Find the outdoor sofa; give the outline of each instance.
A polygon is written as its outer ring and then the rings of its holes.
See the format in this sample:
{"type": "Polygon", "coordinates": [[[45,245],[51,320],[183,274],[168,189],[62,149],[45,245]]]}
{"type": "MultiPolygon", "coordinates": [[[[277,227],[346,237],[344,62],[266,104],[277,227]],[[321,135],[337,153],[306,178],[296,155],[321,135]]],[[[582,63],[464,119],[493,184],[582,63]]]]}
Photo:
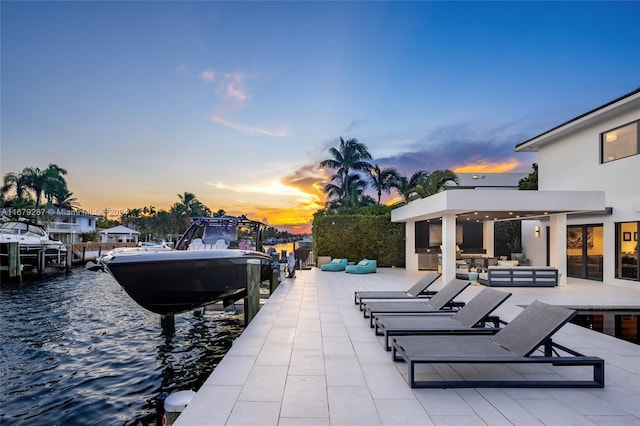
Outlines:
{"type": "MultiPolygon", "coordinates": [[[[514,387],[521,388],[544,387],[574,388],[604,388],[604,360],[598,357],[585,356],[551,340],[552,335],[575,315],[576,311],[562,307],[549,305],[536,300],[508,324],[493,336],[481,335],[456,335],[398,336],[393,338],[392,347],[392,354],[394,361],[405,361],[408,366],[408,382],[412,388],[497,387],[514,387]],[[578,375],[585,373],[581,369],[574,374],[562,375],[558,374],[558,379],[550,378],[554,371],[549,371],[545,374],[535,374],[528,378],[527,370],[515,370],[493,366],[485,369],[482,365],[472,368],[477,364],[544,364],[554,366],[585,366],[593,368],[593,378],[577,380],[578,375]],[[451,370],[459,380],[433,380],[433,374],[421,378],[422,371],[416,371],[417,364],[462,364],[460,368],[453,366],[451,370]]],[[[441,372],[445,370],[437,367],[430,371],[441,372]]]]}
{"type": "Polygon", "coordinates": [[[362,274],[371,273],[375,273],[377,266],[377,261],[369,259],[364,259],[357,263],[359,264],[352,265],[348,265],[344,268],[346,273],[362,274]]]}
{"type": "Polygon", "coordinates": [[[324,271],[344,271],[346,266],[348,265],[348,260],[345,258],[338,258],[331,260],[331,262],[324,264],[321,265],[321,270],[324,271]]]}
{"type": "Polygon", "coordinates": [[[557,268],[542,266],[493,266],[488,268],[485,272],[480,273],[477,281],[481,284],[493,287],[553,287],[558,285],[558,279],[559,277],[557,268]]]}

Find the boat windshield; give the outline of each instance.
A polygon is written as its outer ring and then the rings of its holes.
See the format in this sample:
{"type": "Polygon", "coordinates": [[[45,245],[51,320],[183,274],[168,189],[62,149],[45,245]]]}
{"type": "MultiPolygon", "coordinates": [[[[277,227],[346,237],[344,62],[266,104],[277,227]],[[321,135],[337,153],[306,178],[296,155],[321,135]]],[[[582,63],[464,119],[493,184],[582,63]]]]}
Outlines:
{"type": "Polygon", "coordinates": [[[41,227],[34,225],[21,222],[6,222],[0,226],[0,233],[19,235],[23,235],[37,237],[46,237],[46,233],[41,227]]]}
{"type": "Polygon", "coordinates": [[[233,242],[237,241],[236,226],[232,225],[225,226],[205,226],[202,239],[204,244],[210,245],[214,245],[220,241],[220,239],[224,241],[227,247],[233,242]]]}

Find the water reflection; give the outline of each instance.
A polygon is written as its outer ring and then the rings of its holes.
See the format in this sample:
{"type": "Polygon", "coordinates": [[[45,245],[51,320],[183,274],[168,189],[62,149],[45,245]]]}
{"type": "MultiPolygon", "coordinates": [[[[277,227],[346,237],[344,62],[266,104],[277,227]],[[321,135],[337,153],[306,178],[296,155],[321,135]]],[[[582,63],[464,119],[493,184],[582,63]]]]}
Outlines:
{"type": "Polygon", "coordinates": [[[156,411],[159,400],[173,391],[199,388],[229,348],[233,339],[243,330],[243,316],[218,313],[198,317],[188,314],[176,315],[174,335],[163,334],[158,316],[141,308],[126,295],[108,274],[75,270],[68,274],[46,281],[35,282],[2,289],[0,293],[0,326],[2,342],[0,346],[0,407],[0,423],[4,425],[99,424],[149,425],[158,422],[156,411]]]}

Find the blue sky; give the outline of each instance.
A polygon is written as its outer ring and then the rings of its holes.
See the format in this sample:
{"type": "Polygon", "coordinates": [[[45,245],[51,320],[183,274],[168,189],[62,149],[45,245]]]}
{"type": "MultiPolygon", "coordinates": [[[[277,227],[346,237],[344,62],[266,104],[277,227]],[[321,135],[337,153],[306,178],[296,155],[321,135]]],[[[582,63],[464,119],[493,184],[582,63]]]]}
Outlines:
{"type": "Polygon", "coordinates": [[[265,219],[277,226],[305,223],[325,200],[318,188],[326,182],[326,173],[316,167],[340,137],[355,137],[366,144],[379,165],[396,167],[402,174],[448,168],[471,171],[529,171],[536,155],[513,153],[515,144],[640,87],[640,2],[83,2],[1,2],[1,172],[19,171],[28,166],[44,167],[53,162],[68,170],[68,185],[85,209],[121,210],[150,205],[167,209],[184,190],[192,192],[211,209],[265,219]]]}

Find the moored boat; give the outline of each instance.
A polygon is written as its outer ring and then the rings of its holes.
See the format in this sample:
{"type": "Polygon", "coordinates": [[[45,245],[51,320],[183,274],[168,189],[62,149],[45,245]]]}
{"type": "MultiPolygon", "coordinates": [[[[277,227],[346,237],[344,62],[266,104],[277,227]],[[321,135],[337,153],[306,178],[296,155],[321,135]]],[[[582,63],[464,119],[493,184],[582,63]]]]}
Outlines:
{"type": "Polygon", "coordinates": [[[162,249],[136,248],[110,252],[98,260],[116,280],[133,300],[146,309],[159,314],[172,314],[186,311],[218,301],[234,301],[242,297],[246,291],[247,281],[247,261],[253,259],[259,262],[262,281],[271,277],[271,258],[261,251],[260,236],[263,224],[241,217],[222,216],[193,218],[193,223],[178,242],[175,249],[162,249]],[[239,242],[248,245],[249,241],[255,241],[255,246],[250,249],[238,249],[239,242]],[[255,240],[247,238],[247,230],[255,235],[255,240]]]}
{"type": "MultiPolygon", "coordinates": [[[[0,225],[0,244],[18,243],[20,262],[22,268],[26,273],[36,269],[40,272],[46,272],[48,268],[55,268],[64,267],[66,262],[67,250],[66,246],[60,241],[52,240],[44,227],[38,224],[27,221],[8,221],[0,225]]],[[[0,262],[2,271],[7,268],[7,255],[4,250],[0,250],[0,262]]]]}

